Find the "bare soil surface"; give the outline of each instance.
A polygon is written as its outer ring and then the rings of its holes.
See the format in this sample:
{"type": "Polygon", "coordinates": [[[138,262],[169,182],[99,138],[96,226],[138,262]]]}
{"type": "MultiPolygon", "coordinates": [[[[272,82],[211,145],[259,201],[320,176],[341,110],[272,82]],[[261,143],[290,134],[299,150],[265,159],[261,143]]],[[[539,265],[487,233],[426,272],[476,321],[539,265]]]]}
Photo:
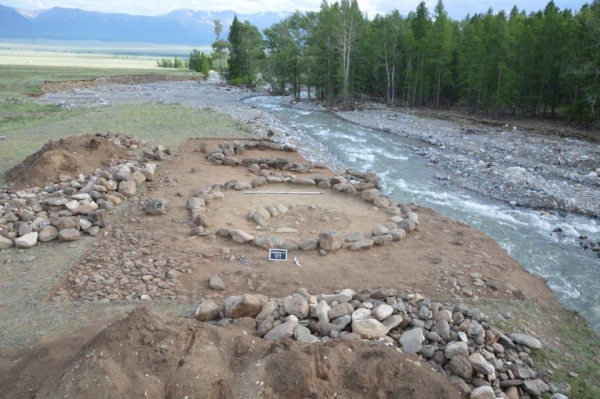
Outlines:
{"type": "Polygon", "coordinates": [[[38,151],[28,157],[21,163],[6,172],[6,179],[14,190],[32,187],[38,187],[43,188],[46,184],[60,181],[60,175],[69,175],[76,178],[80,174],[89,175],[94,169],[102,167],[112,159],[122,159],[130,157],[127,150],[114,142],[105,138],[90,134],[77,137],[72,137],[48,142],[38,151]]]}
{"type": "MultiPolygon", "coordinates": [[[[346,288],[358,290],[367,287],[392,286],[401,291],[445,298],[468,297],[514,299],[513,289],[521,290],[525,297],[558,304],[556,298],[543,279],[528,272],[492,239],[483,233],[464,224],[448,220],[430,209],[414,207],[421,224],[403,240],[393,244],[355,252],[346,247],[322,257],[317,250],[291,252],[287,262],[272,262],[268,260],[268,250],[249,244],[240,244],[229,238],[213,234],[219,229],[242,230],[253,235],[272,239],[278,237],[296,242],[305,237],[317,238],[322,231],[335,230],[344,235],[359,231],[368,236],[375,226],[387,223],[392,215],[357,196],[341,194],[334,190],[287,184],[271,184],[250,191],[291,192],[319,192],[319,195],[283,194],[249,194],[236,190],[224,190],[224,199],[208,203],[205,214],[212,220],[211,234],[203,237],[189,234],[195,228],[185,202],[193,192],[207,185],[222,185],[231,180],[249,182],[257,176],[243,166],[216,165],[199,152],[198,140],[190,140],[160,173],[146,192],[141,194],[139,203],[133,202],[113,224],[113,229],[76,263],[59,288],[70,293],[71,300],[89,299],[80,295],[82,285],[73,281],[82,275],[95,275],[107,264],[122,265],[130,261],[131,241],[146,249],[146,255],[134,257],[141,264],[153,264],[164,275],[175,265],[182,265],[179,281],[194,299],[209,297],[215,299],[254,291],[270,296],[285,296],[304,286],[314,293],[327,293],[346,288]],[[247,216],[254,209],[267,207],[272,204],[282,204],[291,210],[268,220],[270,229],[256,230],[256,223],[247,216]],[[151,197],[161,197],[169,200],[172,209],[165,216],[149,216],[143,210],[142,204],[151,197]],[[212,274],[220,274],[226,286],[226,292],[210,290],[208,282],[212,274]],[[476,274],[486,282],[498,282],[498,288],[471,285],[476,274]],[[276,233],[277,228],[290,228],[298,231],[289,233],[276,233]],[[473,293],[467,296],[461,288],[464,284],[471,287],[473,293]],[[302,267],[294,265],[293,257],[297,258],[302,267]],[[146,239],[139,238],[141,228],[146,239]],[[506,283],[516,288],[507,290],[506,283]]],[[[270,158],[285,157],[294,162],[308,164],[299,154],[270,150],[252,150],[237,158],[270,158]]],[[[331,177],[331,171],[324,169],[311,169],[312,173],[294,175],[301,178],[331,177]]],[[[142,283],[143,273],[136,272],[127,276],[130,284],[142,283]]],[[[222,140],[205,140],[208,152],[214,150],[222,140]]],[[[114,279],[112,287],[119,289],[119,279],[114,279]]],[[[96,285],[106,288],[106,281],[96,285]]]]}
{"type": "Polygon", "coordinates": [[[238,319],[234,325],[217,327],[187,319],[164,319],[141,308],[112,323],[85,344],[80,336],[48,343],[42,342],[19,354],[8,371],[0,374],[0,383],[3,387],[1,398],[32,397],[92,398],[137,397],[162,398],[301,398],[370,398],[393,397],[427,398],[440,397],[452,399],[461,397],[457,390],[425,364],[411,360],[394,350],[376,343],[346,340],[331,341],[324,345],[308,345],[289,340],[279,342],[265,341],[256,336],[253,319],[238,319]]]}

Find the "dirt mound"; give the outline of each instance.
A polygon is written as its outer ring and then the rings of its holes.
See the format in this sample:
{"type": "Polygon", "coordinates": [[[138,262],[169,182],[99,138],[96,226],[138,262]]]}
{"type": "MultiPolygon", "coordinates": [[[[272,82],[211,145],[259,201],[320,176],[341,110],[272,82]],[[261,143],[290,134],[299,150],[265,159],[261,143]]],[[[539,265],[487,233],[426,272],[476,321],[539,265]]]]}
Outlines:
{"type": "MultiPolygon", "coordinates": [[[[427,398],[460,398],[459,394],[449,382],[431,370],[426,363],[419,364],[393,349],[379,344],[359,341],[337,340],[323,344],[307,345],[288,340],[277,342],[262,340],[255,335],[254,319],[239,319],[234,326],[218,327],[188,319],[163,320],[144,309],[138,309],[119,321],[108,326],[74,354],[76,349],[68,353],[62,341],[56,346],[46,344],[29,350],[20,357],[7,372],[0,373],[0,385],[4,387],[0,397],[64,397],[108,398],[121,397],[177,398],[233,398],[250,397],[273,398],[371,398],[394,397],[427,398]]],[[[82,344],[75,341],[73,347],[82,344]]]]}
{"type": "Polygon", "coordinates": [[[9,183],[13,183],[12,189],[23,189],[29,187],[43,187],[47,184],[58,182],[60,175],[69,175],[74,179],[80,174],[89,175],[95,168],[101,168],[108,160],[127,158],[128,154],[126,149],[103,137],[91,134],[80,136],[76,136],[48,142],[38,151],[28,157],[21,163],[6,172],[6,179],[9,183]]]}

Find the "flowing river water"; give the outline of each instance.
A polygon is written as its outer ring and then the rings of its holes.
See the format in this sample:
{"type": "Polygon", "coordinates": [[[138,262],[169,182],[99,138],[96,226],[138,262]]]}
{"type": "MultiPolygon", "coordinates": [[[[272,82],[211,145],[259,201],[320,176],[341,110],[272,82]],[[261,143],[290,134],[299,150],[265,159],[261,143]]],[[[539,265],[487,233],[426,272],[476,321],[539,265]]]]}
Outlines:
{"type": "Polygon", "coordinates": [[[345,121],[326,112],[301,110],[286,106],[290,99],[283,97],[256,97],[244,100],[248,104],[270,113],[289,126],[294,126],[298,131],[297,138],[320,152],[322,161],[326,161],[362,172],[374,172],[380,177],[383,192],[406,203],[413,201],[420,205],[428,207],[451,219],[462,220],[492,237],[529,271],[545,277],[556,295],[566,306],[585,315],[596,330],[600,330],[600,290],[597,286],[600,282],[600,258],[592,251],[582,249],[578,243],[578,236],[587,235],[600,240],[600,221],[575,215],[559,216],[543,216],[540,212],[523,208],[512,208],[507,205],[461,189],[434,178],[435,170],[427,166],[428,160],[418,155],[414,148],[430,145],[424,142],[362,127],[345,121]],[[564,233],[558,234],[553,231],[560,227],[564,233]]]}

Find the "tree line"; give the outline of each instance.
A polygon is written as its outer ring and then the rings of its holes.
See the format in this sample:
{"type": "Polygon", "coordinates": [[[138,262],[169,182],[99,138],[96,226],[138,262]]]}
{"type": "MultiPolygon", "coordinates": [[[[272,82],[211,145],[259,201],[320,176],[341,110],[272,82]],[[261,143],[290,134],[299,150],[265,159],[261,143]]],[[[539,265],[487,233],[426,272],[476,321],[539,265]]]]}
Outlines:
{"type": "Polygon", "coordinates": [[[406,107],[430,107],[436,109],[461,107],[470,113],[485,113],[496,117],[510,114],[531,117],[562,117],[569,120],[597,123],[600,104],[600,0],[584,5],[579,11],[561,10],[551,1],[540,11],[527,13],[514,6],[508,15],[505,11],[468,15],[462,20],[452,20],[440,0],[431,13],[423,1],[405,17],[396,11],[370,18],[360,10],[356,0],[341,0],[332,4],[323,1],[318,12],[296,13],[264,30],[262,34],[247,21],[242,23],[235,18],[227,41],[218,36],[215,45],[228,57],[226,78],[233,83],[254,83],[257,73],[277,91],[299,97],[301,90],[307,90],[309,97],[322,101],[340,100],[345,102],[357,98],[368,98],[406,107]]]}

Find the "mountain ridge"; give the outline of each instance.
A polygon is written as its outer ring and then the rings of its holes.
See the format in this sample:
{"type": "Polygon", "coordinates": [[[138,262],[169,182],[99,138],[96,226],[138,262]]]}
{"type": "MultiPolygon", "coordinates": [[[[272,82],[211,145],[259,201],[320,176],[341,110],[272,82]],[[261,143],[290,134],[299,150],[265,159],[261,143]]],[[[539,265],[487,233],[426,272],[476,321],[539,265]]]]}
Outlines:
{"type": "Polygon", "coordinates": [[[215,39],[213,20],[219,19],[223,26],[222,38],[226,38],[229,32],[229,27],[235,16],[242,21],[247,20],[262,30],[292,14],[287,12],[265,12],[249,14],[237,13],[233,10],[215,11],[197,11],[186,9],[174,10],[164,15],[150,16],[115,13],[104,13],[71,8],[57,7],[35,10],[8,7],[0,4],[0,38],[30,39],[79,40],[95,40],[111,42],[141,42],[163,44],[210,45],[215,39]]]}

